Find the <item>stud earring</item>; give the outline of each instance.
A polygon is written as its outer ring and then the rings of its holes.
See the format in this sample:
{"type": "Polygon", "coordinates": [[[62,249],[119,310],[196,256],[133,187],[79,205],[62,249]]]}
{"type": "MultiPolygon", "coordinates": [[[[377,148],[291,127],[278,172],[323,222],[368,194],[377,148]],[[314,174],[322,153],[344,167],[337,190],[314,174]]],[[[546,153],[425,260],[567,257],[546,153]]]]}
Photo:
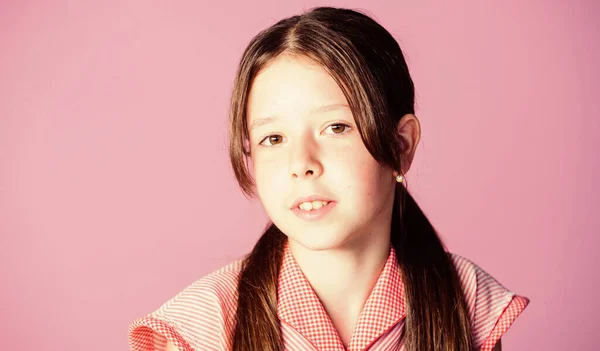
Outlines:
{"type": "Polygon", "coordinates": [[[398,174],[396,177],[396,181],[399,183],[403,181],[404,178],[402,174],[398,174]]]}

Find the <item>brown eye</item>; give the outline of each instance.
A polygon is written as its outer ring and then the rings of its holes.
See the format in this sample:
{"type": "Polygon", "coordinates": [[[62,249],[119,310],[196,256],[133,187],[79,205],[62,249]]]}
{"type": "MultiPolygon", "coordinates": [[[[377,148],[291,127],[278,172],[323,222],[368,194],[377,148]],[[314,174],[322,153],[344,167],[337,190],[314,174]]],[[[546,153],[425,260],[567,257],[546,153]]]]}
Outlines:
{"type": "Polygon", "coordinates": [[[279,135],[269,135],[271,136],[267,136],[261,143],[261,144],[265,144],[265,146],[272,146],[282,142],[282,137],[279,135]]]}
{"type": "Polygon", "coordinates": [[[279,144],[277,143],[281,142],[281,136],[275,135],[274,136],[270,136],[269,138],[269,142],[272,144],[279,144]]]}
{"type": "Polygon", "coordinates": [[[335,124],[333,125],[332,126],[332,131],[337,134],[342,133],[346,130],[345,129],[346,126],[342,124],[335,124]]]}
{"type": "Polygon", "coordinates": [[[348,131],[349,127],[348,125],[341,123],[337,123],[329,126],[328,129],[332,129],[330,130],[334,133],[332,134],[342,134],[348,131]]]}

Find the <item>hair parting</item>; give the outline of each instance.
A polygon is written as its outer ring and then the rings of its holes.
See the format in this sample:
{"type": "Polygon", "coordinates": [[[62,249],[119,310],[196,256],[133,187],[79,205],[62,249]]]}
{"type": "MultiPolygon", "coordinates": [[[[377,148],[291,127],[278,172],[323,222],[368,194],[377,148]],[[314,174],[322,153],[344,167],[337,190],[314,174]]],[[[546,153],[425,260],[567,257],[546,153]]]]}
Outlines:
{"type": "MultiPolygon", "coordinates": [[[[391,34],[369,16],[354,10],[330,7],[316,7],[302,14],[284,19],[256,35],[243,53],[235,78],[230,107],[230,159],[237,180],[246,197],[254,194],[253,182],[248,167],[249,148],[246,109],[250,88],[254,77],[270,62],[281,55],[309,58],[324,68],[336,81],[346,96],[365,146],[376,160],[395,169],[400,169],[403,144],[396,127],[401,117],[414,111],[414,86],[401,49],[391,34]]],[[[473,350],[469,313],[457,272],[436,231],[403,183],[397,183],[396,187],[391,229],[391,243],[395,249],[404,284],[406,305],[406,317],[404,343],[407,350],[473,350]]],[[[286,237],[274,224],[270,223],[244,262],[238,286],[239,296],[231,348],[237,351],[284,351],[277,311],[277,284],[286,237]]]]}

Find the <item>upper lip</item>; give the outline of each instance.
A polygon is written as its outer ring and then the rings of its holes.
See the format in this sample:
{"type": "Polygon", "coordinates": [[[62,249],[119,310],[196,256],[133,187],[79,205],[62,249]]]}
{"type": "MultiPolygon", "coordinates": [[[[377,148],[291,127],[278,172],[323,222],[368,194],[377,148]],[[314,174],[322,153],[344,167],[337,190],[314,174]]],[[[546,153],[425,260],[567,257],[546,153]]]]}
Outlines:
{"type": "Polygon", "coordinates": [[[297,198],[291,207],[291,209],[297,208],[300,204],[304,202],[319,201],[325,201],[329,202],[334,201],[324,196],[320,195],[312,195],[308,196],[302,197],[297,198]]]}

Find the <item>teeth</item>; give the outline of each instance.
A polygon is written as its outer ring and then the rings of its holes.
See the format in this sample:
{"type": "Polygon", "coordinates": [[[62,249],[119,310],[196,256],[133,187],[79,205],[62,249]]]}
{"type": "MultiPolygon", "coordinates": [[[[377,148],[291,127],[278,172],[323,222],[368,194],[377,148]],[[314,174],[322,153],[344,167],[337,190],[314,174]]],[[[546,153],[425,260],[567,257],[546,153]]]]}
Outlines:
{"type": "Polygon", "coordinates": [[[304,202],[299,205],[299,208],[306,211],[315,210],[327,205],[328,203],[328,201],[313,201],[311,202],[304,202]]]}

